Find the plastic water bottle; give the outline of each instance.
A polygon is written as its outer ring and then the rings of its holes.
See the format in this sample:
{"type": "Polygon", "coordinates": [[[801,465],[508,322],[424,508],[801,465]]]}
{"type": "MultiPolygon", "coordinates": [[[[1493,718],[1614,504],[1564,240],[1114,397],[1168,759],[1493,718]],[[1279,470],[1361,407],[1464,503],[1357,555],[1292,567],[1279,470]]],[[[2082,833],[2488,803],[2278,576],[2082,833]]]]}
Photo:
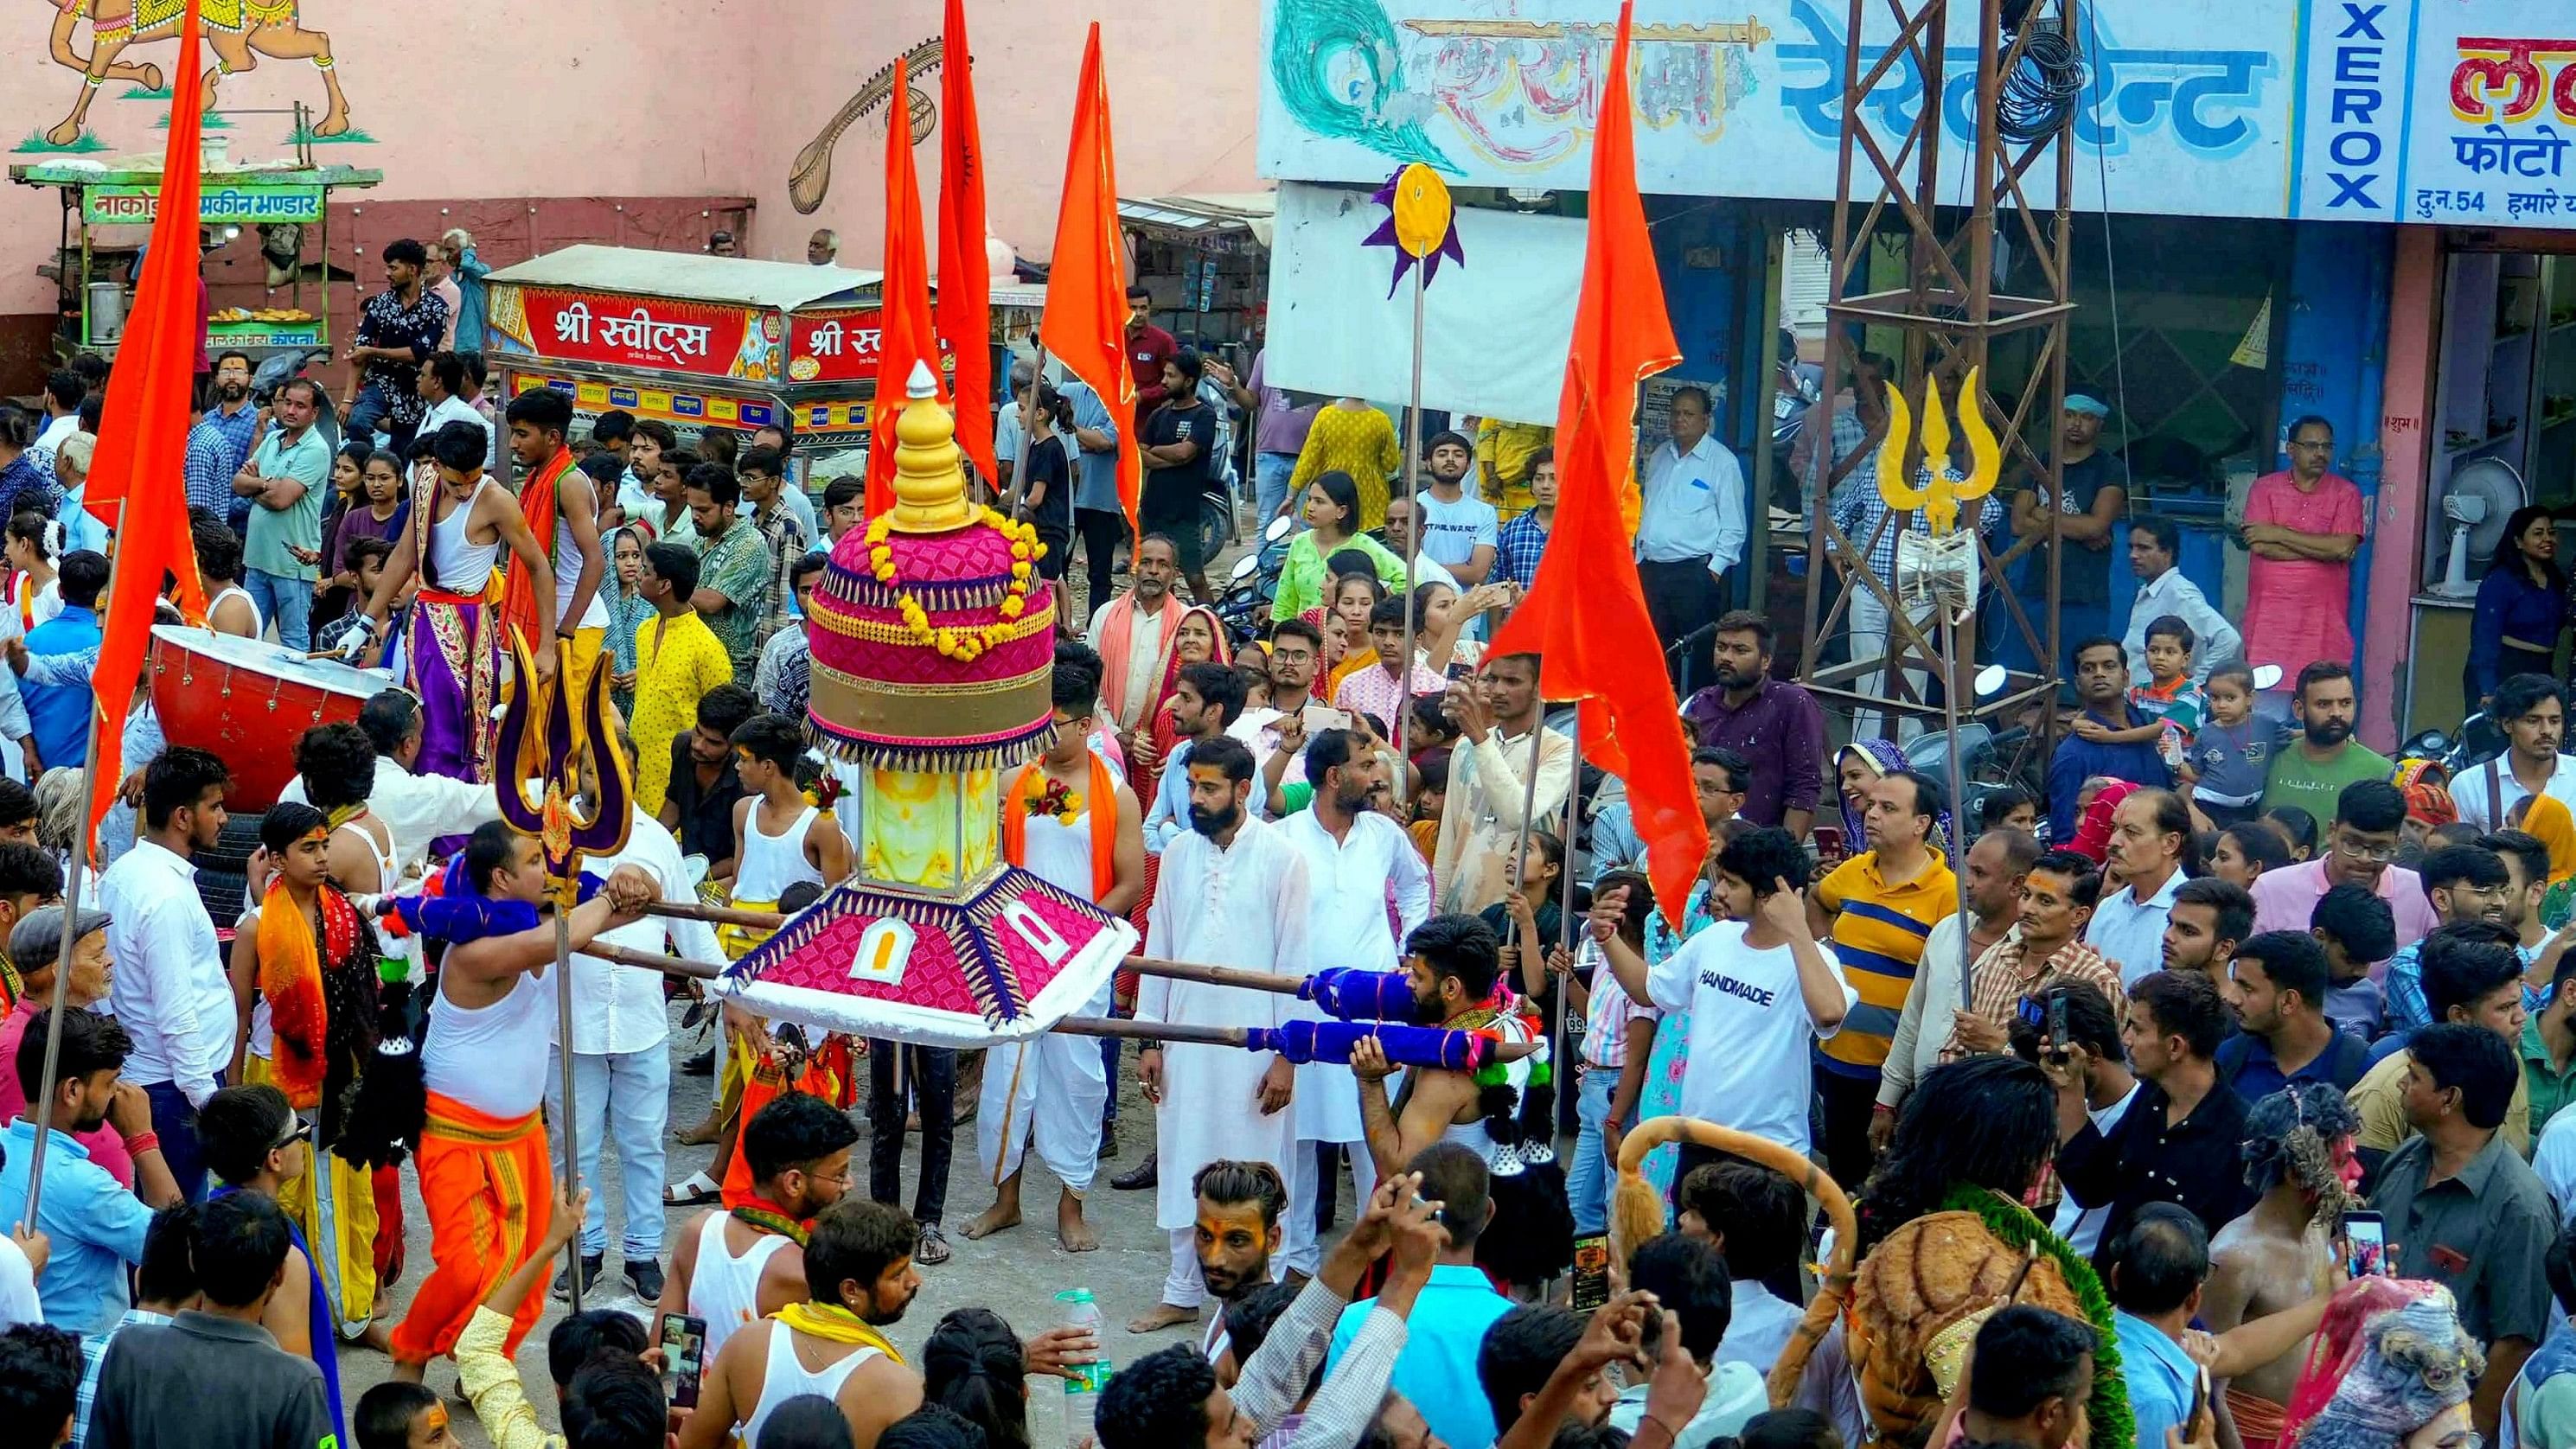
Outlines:
{"type": "MultiPolygon", "coordinates": [[[[1093,1438],[1097,1402],[1112,1374],[1112,1363],[1104,1356],[1085,1364],[1071,1365],[1075,1375],[1066,1380],[1064,1394],[1065,1427],[1064,1446],[1073,1449],[1093,1438]]],[[[1055,1297],[1061,1310],[1062,1326],[1083,1329],[1097,1344],[1104,1342],[1102,1316],[1091,1291],[1085,1287],[1059,1292],[1055,1297]]]]}

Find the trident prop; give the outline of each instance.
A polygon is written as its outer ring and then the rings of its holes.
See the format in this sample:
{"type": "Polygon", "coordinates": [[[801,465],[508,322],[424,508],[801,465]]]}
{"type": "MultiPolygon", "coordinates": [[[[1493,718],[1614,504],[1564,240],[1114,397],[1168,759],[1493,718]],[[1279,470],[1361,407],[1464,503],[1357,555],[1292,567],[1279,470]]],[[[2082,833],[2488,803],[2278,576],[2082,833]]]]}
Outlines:
{"type": "MultiPolygon", "coordinates": [[[[556,670],[552,680],[539,680],[525,636],[515,628],[510,632],[517,685],[500,725],[496,787],[501,815],[513,830],[540,841],[556,931],[555,973],[561,1065],[563,1194],[569,1203],[577,1192],[578,1137],[573,1042],[569,915],[577,904],[584,856],[612,855],[624,848],[630,828],[632,790],[626,753],[619,747],[608,703],[607,670],[592,667],[577,711],[571,695],[572,656],[569,641],[554,640],[556,670]],[[573,805],[585,759],[592,767],[597,784],[582,812],[573,805]]],[[[578,1235],[567,1246],[572,1312],[582,1312],[583,1285],[578,1235]]]]}

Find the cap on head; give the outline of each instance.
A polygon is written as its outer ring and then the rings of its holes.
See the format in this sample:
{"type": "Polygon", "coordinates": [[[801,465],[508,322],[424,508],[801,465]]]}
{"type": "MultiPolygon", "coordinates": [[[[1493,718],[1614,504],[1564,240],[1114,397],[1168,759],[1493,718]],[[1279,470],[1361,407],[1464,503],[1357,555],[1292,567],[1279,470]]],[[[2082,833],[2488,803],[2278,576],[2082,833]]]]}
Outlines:
{"type": "Polygon", "coordinates": [[[2066,412],[2087,414],[2099,419],[2107,419],[2111,414],[2111,408],[2105,403],[2088,395],[2071,394],[2065,399],[2064,408],[2066,412]]]}
{"type": "MultiPolygon", "coordinates": [[[[19,963],[46,963],[58,959],[63,945],[62,932],[66,908],[57,904],[43,907],[20,919],[11,931],[8,940],[9,960],[19,963]]],[[[108,912],[85,908],[78,913],[73,934],[74,941],[106,929],[111,919],[108,912]]]]}

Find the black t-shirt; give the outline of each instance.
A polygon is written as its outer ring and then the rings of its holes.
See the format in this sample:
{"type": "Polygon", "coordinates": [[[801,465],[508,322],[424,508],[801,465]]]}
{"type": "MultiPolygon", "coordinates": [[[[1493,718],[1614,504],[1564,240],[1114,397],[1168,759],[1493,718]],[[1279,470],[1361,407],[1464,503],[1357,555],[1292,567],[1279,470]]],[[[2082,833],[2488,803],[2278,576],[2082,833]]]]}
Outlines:
{"type": "Polygon", "coordinates": [[[1202,403],[1185,411],[1168,405],[1156,409],[1145,422],[1143,443],[1161,447],[1187,440],[1198,443],[1198,453],[1187,465],[1148,469],[1143,480],[1143,501],[1146,507],[1169,512],[1195,505],[1195,498],[1204,491],[1214,460],[1213,452],[1217,429],[1216,411],[1202,403]]]}
{"type": "Polygon", "coordinates": [[[1071,530],[1072,488],[1065,438],[1058,433],[1032,444],[1029,452],[1026,477],[1023,481],[1024,497],[1043,486],[1044,496],[1026,510],[1028,520],[1042,531],[1069,536],[1071,530]]]}
{"type": "MultiPolygon", "coordinates": [[[[2110,551],[2097,550],[2072,540],[2063,540],[2065,552],[2060,574],[2060,604],[2104,604],[2109,598],[2110,551]]],[[[2061,506],[2068,517],[2090,513],[2105,486],[2121,486],[2122,474],[2110,453],[2098,451],[2081,461],[2063,464],[2064,500],[2061,506]]],[[[2044,546],[2033,550],[2024,560],[2022,586],[2044,601],[2047,578],[2047,552],[2044,546]]],[[[2115,532],[2115,546],[2125,547],[2125,540],[2115,532]]]]}
{"type": "Polygon", "coordinates": [[[712,864],[732,858],[735,852],[734,805],[746,796],[737,773],[730,763],[721,768],[712,788],[701,789],[689,747],[693,732],[684,731],[671,742],[672,760],[667,797],[680,820],[676,833],[683,854],[701,854],[712,864]]]}

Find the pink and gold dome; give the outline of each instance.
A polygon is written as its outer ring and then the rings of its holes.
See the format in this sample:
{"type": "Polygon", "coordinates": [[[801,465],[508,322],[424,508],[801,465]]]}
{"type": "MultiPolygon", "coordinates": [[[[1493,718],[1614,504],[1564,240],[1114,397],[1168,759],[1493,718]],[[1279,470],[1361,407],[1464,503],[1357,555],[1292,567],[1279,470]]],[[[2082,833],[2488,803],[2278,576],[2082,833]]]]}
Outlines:
{"type": "Polygon", "coordinates": [[[813,617],[809,731],[828,752],[857,764],[903,771],[996,770],[1033,759],[1052,738],[1050,681],[1055,625],[1054,591],[1035,569],[1043,548],[1031,527],[968,501],[952,417],[931,396],[929,374],[921,369],[897,425],[896,506],[841,539],[810,603],[813,617]]]}

